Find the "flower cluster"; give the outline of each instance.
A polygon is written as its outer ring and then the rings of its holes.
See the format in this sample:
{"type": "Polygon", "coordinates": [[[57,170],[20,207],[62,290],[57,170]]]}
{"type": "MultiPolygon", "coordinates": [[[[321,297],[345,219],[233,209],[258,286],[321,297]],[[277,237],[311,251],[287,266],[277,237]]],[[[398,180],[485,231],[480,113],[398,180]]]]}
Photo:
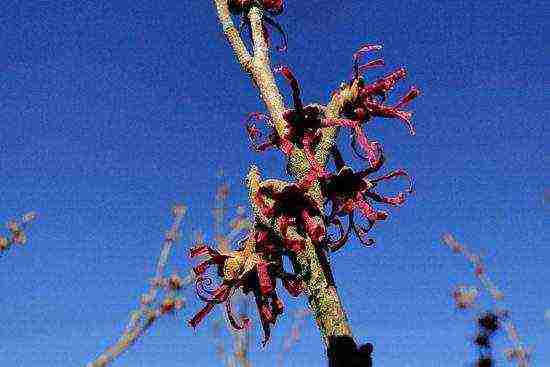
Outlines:
{"type": "MultiPolygon", "coordinates": [[[[231,298],[236,289],[254,295],[265,336],[264,343],[269,340],[271,327],[283,311],[283,305],[276,292],[277,279],[281,280],[285,289],[293,296],[298,296],[303,289],[300,276],[283,271],[282,256],[295,256],[305,248],[308,240],[319,249],[338,250],[346,243],[352,230],[362,244],[369,246],[375,242],[366,235],[376,222],[385,220],[389,214],[385,211],[376,209],[374,203],[396,206],[401,206],[412,191],[412,180],[404,169],[400,169],[372,178],[383,166],[385,159],[380,143],[368,139],[362,128],[375,117],[394,118],[405,121],[412,135],[411,112],[401,110],[420,93],[414,86],[394,105],[386,105],[387,95],[406,74],[403,67],[371,83],[364,82],[361,72],[385,64],[380,58],[360,66],[358,61],[361,54],[382,48],[377,45],[366,45],[354,54],[354,77],[344,88],[348,94],[337,118],[329,118],[326,107],[316,104],[304,105],[299,84],[289,67],[280,65],[273,71],[282,75],[291,88],[293,107],[284,110],[282,117],[286,124],[282,132],[277,132],[270,116],[259,112],[250,113],[245,124],[253,150],[263,152],[271,148],[277,149],[290,158],[296,150],[302,150],[310,169],[295,183],[272,179],[260,181],[258,174],[257,183],[251,191],[251,203],[258,216],[255,229],[251,230],[237,251],[225,251],[201,243],[191,249],[190,258],[205,257],[195,268],[197,294],[206,305],[188,322],[195,328],[212,310],[216,304],[225,304],[228,319],[234,328],[241,329],[246,327],[250,320],[243,318],[239,321],[232,315],[231,298]],[[334,146],[331,150],[336,169],[333,173],[317,160],[316,150],[326,128],[344,128],[351,132],[351,146],[358,157],[368,161],[368,167],[356,171],[345,163],[338,148],[334,146]],[[392,196],[385,196],[375,190],[382,182],[404,177],[408,182],[408,188],[392,196]],[[212,288],[212,280],[204,274],[211,267],[215,267],[222,283],[212,288]],[[262,120],[270,129],[265,140],[257,124],[262,120]],[[330,235],[332,226],[336,226],[340,233],[339,238],[333,239],[330,235]],[[356,223],[356,213],[363,218],[366,224],[356,223]],[[348,217],[346,229],[341,217],[348,217]]],[[[245,9],[253,5],[259,5],[274,16],[282,11],[282,1],[231,0],[230,7],[234,15],[242,15],[246,23],[245,9]]]]}
{"type": "Polygon", "coordinates": [[[249,321],[246,317],[242,317],[240,324],[232,314],[231,298],[236,289],[241,289],[244,294],[252,293],[256,302],[260,319],[264,332],[264,345],[270,339],[270,325],[274,325],[279,315],[283,313],[284,305],[277,295],[276,280],[280,279],[284,287],[292,296],[297,297],[302,291],[302,282],[296,275],[284,271],[282,261],[281,251],[266,230],[258,229],[250,232],[237,251],[224,252],[201,243],[190,250],[190,257],[206,256],[206,258],[193,269],[197,276],[196,283],[196,290],[199,297],[206,304],[188,323],[195,328],[213,309],[216,304],[225,303],[227,316],[232,326],[237,329],[242,329],[248,327],[249,321]],[[206,270],[212,266],[217,266],[217,273],[222,279],[222,283],[213,289],[208,289],[212,284],[212,279],[205,276],[206,270]]]}

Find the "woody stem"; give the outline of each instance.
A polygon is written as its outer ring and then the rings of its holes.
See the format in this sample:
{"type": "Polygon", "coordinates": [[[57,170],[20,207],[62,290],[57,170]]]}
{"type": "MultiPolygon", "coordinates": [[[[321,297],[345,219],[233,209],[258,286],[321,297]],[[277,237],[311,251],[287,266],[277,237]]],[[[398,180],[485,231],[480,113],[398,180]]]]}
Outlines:
{"type": "MultiPolygon", "coordinates": [[[[233,23],[228,7],[227,0],[213,0],[225,35],[241,67],[251,78],[267,108],[279,136],[283,135],[286,125],[283,115],[284,109],[283,99],[276,84],[270,65],[269,50],[262,29],[262,10],[256,6],[252,6],[247,15],[251,23],[254,55],[250,55],[233,23]]],[[[334,283],[330,267],[322,250],[318,250],[310,238],[306,238],[306,247],[295,255],[294,263],[304,274],[309,303],[328,351],[333,347],[332,342],[339,337],[353,340],[353,338],[346,314],[334,283]]],[[[252,166],[247,179],[250,200],[254,213],[256,222],[273,228],[273,232],[281,239],[282,235],[279,228],[268,220],[253,202],[261,181],[257,168],[252,166]]],[[[288,158],[287,171],[294,179],[299,180],[309,173],[311,168],[303,150],[296,147],[288,158]]],[[[326,166],[331,149],[335,142],[339,128],[333,127],[323,129],[321,139],[315,150],[316,159],[321,167],[326,166]]],[[[352,87],[346,87],[334,95],[325,112],[325,118],[338,118],[343,107],[353,96],[352,87]]],[[[308,193],[322,209],[326,199],[322,195],[319,184],[315,183],[308,193]]]]}

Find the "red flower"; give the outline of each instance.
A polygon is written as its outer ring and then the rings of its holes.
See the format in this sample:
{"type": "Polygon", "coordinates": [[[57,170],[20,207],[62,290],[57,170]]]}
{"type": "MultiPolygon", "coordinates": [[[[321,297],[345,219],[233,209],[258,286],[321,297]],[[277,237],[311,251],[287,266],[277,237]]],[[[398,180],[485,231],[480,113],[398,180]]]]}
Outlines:
{"type": "Polygon", "coordinates": [[[204,245],[199,245],[191,249],[190,257],[205,255],[209,257],[194,268],[194,272],[197,274],[196,287],[197,296],[207,304],[188,322],[192,327],[196,327],[213,309],[216,304],[225,303],[227,315],[232,326],[237,329],[241,329],[250,325],[247,317],[242,317],[242,324],[238,323],[232,315],[231,304],[231,297],[236,288],[241,287],[245,294],[252,292],[255,297],[265,337],[264,344],[269,340],[270,332],[270,325],[275,324],[277,316],[283,312],[283,303],[279,299],[276,292],[276,279],[280,277],[284,286],[292,296],[298,296],[302,290],[301,281],[295,275],[282,271],[282,260],[281,255],[265,231],[257,230],[253,235],[245,240],[241,249],[230,253],[224,254],[214,248],[204,245]],[[206,270],[212,265],[216,265],[218,274],[222,278],[222,282],[216,289],[207,289],[212,283],[211,279],[203,276],[206,270]]]}
{"type": "Polygon", "coordinates": [[[413,86],[409,90],[395,105],[391,106],[384,104],[387,98],[388,93],[393,89],[397,82],[405,78],[406,72],[405,68],[400,68],[370,84],[366,84],[361,74],[365,71],[375,68],[381,67],[385,65],[384,60],[380,58],[373,60],[362,65],[359,65],[359,59],[362,54],[380,50],[383,46],[379,45],[367,44],[353,54],[354,64],[354,73],[352,82],[357,89],[357,95],[351,103],[344,107],[344,115],[356,122],[356,126],[351,145],[356,155],[363,159],[368,160],[371,166],[377,166],[380,155],[379,143],[375,142],[369,143],[367,137],[361,130],[361,125],[370,121],[373,117],[396,118],[401,120],[406,123],[411,134],[414,135],[415,131],[411,122],[412,112],[400,110],[415,98],[420,94],[419,90],[413,86]],[[366,153],[366,156],[359,152],[357,145],[366,153]]]}
{"type": "Polygon", "coordinates": [[[399,206],[405,202],[405,193],[412,193],[412,181],[405,170],[396,170],[377,178],[367,179],[367,176],[379,170],[385,160],[381,153],[378,165],[361,171],[354,172],[351,168],[346,166],[338,150],[334,148],[332,152],[338,172],[321,179],[321,187],[323,194],[332,204],[331,212],[326,219],[327,223],[337,225],[340,231],[340,238],[336,240],[329,240],[329,250],[336,251],[346,243],[352,228],[362,244],[369,246],[374,244],[374,239],[364,237],[377,221],[386,220],[389,214],[385,211],[378,211],[372,206],[372,202],[384,203],[393,206],[399,206]],[[409,181],[409,189],[394,196],[383,196],[373,190],[380,182],[398,177],[406,177],[409,181]],[[355,224],[354,214],[356,210],[369,222],[366,227],[355,224]],[[348,216],[349,227],[345,231],[339,217],[348,216]]]}
{"type": "Polygon", "coordinates": [[[388,94],[395,86],[398,82],[406,77],[406,70],[402,68],[397,69],[385,76],[367,85],[360,74],[364,71],[377,67],[384,66],[384,59],[376,59],[360,66],[358,60],[361,55],[368,52],[380,50],[382,46],[369,44],[362,47],[353,55],[354,63],[354,79],[359,85],[359,92],[356,99],[350,108],[354,119],[365,121],[369,120],[373,117],[396,118],[402,120],[408,127],[411,135],[416,134],[411,122],[412,113],[400,109],[404,107],[420,94],[419,90],[413,85],[404,96],[393,106],[389,106],[384,104],[388,94]]]}
{"type": "Polygon", "coordinates": [[[248,118],[246,127],[253,147],[256,151],[261,152],[271,147],[277,147],[286,155],[291,155],[295,145],[303,150],[313,170],[320,176],[327,174],[315,159],[314,147],[321,137],[321,129],[335,126],[351,128],[359,142],[368,151],[373,160],[376,155],[376,143],[369,143],[361,130],[359,121],[344,119],[333,119],[325,118],[322,106],[314,105],[304,106],[300,96],[301,92],[297,81],[290,69],[285,66],[279,66],[274,71],[282,74],[290,85],[292,89],[294,108],[285,110],[283,117],[287,124],[283,137],[278,135],[271,120],[267,115],[260,113],[251,113],[248,118]],[[267,140],[263,142],[257,142],[261,134],[251,120],[264,120],[272,130],[269,134],[267,140]]]}
{"type": "Polygon", "coordinates": [[[311,175],[297,184],[288,184],[284,182],[275,180],[267,180],[263,182],[258,191],[255,198],[255,202],[261,211],[263,215],[277,223],[283,236],[283,244],[286,249],[292,252],[300,251],[305,245],[304,241],[293,237],[288,233],[289,227],[294,226],[298,233],[309,236],[315,242],[321,242],[326,234],[322,217],[322,212],[313,199],[306,193],[313,182],[311,175]],[[267,203],[272,200],[272,204],[267,203]]]}

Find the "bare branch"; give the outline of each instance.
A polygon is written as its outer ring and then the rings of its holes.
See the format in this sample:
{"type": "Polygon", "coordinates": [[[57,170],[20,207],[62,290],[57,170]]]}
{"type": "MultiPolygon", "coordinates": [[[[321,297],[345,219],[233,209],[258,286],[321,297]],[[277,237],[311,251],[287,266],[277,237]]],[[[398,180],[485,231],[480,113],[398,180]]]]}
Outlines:
{"type": "Polygon", "coordinates": [[[108,348],[96,359],[85,366],[88,367],[102,367],[106,366],[120,355],[130,348],[161,316],[182,308],[184,304],[182,299],[177,298],[177,293],[186,286],[190,284],[194,281],[194,275],[191,271],[188,276],[183,279],[176,275],[169,277],[164,276],[165,267],[171,250],[175,242],[181,237],[179,231],[183,217],[186,210],[183,205],[178,205],[173,208],[174,221],[170,229],[166,234],[157,263],[154,277],[151,281],[149,291],[141,296],[139,309],[131,313],[130,320],[122,335],[116,343],[108,348]],[[167,296],[160,302],[155,304],[160,287],[164,287],[167,291],[167,296]]]}

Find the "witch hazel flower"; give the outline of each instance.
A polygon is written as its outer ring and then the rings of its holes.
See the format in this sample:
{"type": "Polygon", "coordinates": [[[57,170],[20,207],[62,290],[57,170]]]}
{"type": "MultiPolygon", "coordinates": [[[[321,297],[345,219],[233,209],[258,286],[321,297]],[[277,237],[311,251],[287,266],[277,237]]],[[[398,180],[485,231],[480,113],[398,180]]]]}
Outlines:
{"type": "MultiPolygon", "coordinates": [[[[375,68],[383,67],[385,63],[383,59],[379,58],[361,65],[359,63],[361,56],[365,54],[381,50],[382,45],[368,44],[363,46],[353,54],[354,66],[354,73],[352,83],[356,88],[356,94],[354,100],[345,107],[345,114],[353,120],[359,121],[363,124],[369,122],[375,117],[398,119],[405,123],[408,128],[411,135],[415,135],[415,130],[411,122],[412,112],[402,110],[421,93],[418,88],[414,86],[410,87],[409,91],[393,105],[389,105],[385,104],[389,93],[397,83],[405,78],[407,73],[405,68],[399,68],[379,79],[371,83],[367,83],[362,76],[362,73],[375,68]]],[[[360,157],[364,159],[368,159],[371,165],[376,165],[376,147],[367,141],[365,134],[353,136],[352,146],[355,153],[360,157]],[[359,151],[357,145],[368,154],[365,158],[359,151]]]]}
{"type": "Polygon", "coordinates": [[[283,237],[283,246],[291,252],[297,252],[302,250],[305,245],[305,234],[315,243],[322,242],[326,234],[323,218],[323,214],[321,209],[309,195],[308,191],[312,184],[314,177],[309,175],[298,183],[289,183],[277,180],[266,180],[262,182],[254,198],[254,202],[261,212],[267,219],[271,223],[278,226],[283,237]],[[301,234],[300,238],[295,234],[301,234]]]}
{"type": "Polygon", "coordinates": [[[386,204],[392,206],[400,206],[406,201],[406,194],[413,193],[412,180],[404,169],[395,170],[376,178],[368,178],[369,175],[378,171],[384,162],[384,158],[382,154],[377,166],[358,171],[346,166],[337,148],[333,148],[332,153],[338,173],[331,174],[321,179],[321,190],[332,206],[330,214],[326,218],[326,223],[338,226],[340,233],[340,238],[336,240],[329,239],[328,246],[331,251],[337,251],[346,243],[352,229],[361,243],[367,246],[374,245],[374,239],[365,237],[377,221],[385,221],[389,216],[388,212],[376,210],[373,206],[373,202],[386,204]],[[385,196],[374,191],[378,184],[384,181],[391,180],[400,177],[406,178],[409,184],[406,190],[393,196],[385,196]],[[355,224],[355,212],[359,213],[367,222],[367,226],[355,224]],[[345,231],[339,217],[348,217],[348,227],[345,231]]]}
{"type": "Polygon", "coordinates": [[[216,304],[225,304],[227,316],[232,326],[236,329],[247,328],[250,322],[245,316],[241,318],[242,324],[238,323],[232,314],[231,298],[236,288],[241,288],[244,294],[252,293],[255,298],[264,332],[264,345],[270,339],[270,325],[274,325],[279,315],[283,313],[284,307],[276,292],[276,279],[281,278],[284,286],[292,296],[298,296],[302,290],[301,283],[297,277],[289,273],[282,271],[282,259],[270,250],[265,253],[257,252],[256,248],[266,249],[275,247],[267,243],[271,240],[266,233],[252,231],[244,241],[240,250],[225,253],[214,248],[201,244],[191,249],[189,257],[207,256],[207,259],[203,261],[193,269],[197,276],[196,283],[196,289],[198,297],[207,304],[188,322],[192,327],[196,327],[213,309],[216,304]],[[221,284],[214,289],[206,289],[212,285],[212,280],[204,275],[207,269],[212,266],[217,266],[217,273],[222,279],[221,284]]]}
{"type": "MultiPolygon", "coordinates": [[[[278,16],[284,11],[284,4],[283,0],[228,0],[228,6],[230,13],[237,16],[241,16],[241,22],[239,31],[242,32],[246,27],[250,32],[251,26],[250,21],[247,16],[249,9],[253,6],[259,6],[263,11],[272,16],[278,16]]],[[[262,18],[262,29],[263,35],[267,42],[270,42],[269,30],[266,24],[276,29],[282,37],[283,44],[276,46],[277,51],[282,52],[286,51],[287,47],[287,37],[282,27],[272,18],[264,14],[262,18]]]]}
{"type": "Polygon", "coordinates": [[[324,107],[316,104],[304,105],[301,99],[301,91],[297,80],[291,70],[286,66],[277,66],[274,71],[283,75],[292,89],[293,103],[293,108],[284,110],[283,117],[286,123],[285,130],[281,137],[277,133],[269,116],[257,112],[249,114],[246,127],[251,142],[255,151],[262,152],[272,147],[278,148],[288,157],[296,147],[303,150],[312,169],[320,176],[327,174],[315,159],[314,148],[321,138],[321,129],[332,127],[343,127],[351,129],[353,133],[362,144],[368,144],[358,121],[343,118],[333,119],[324,117],[324,107]],[[262,142],[258,141],[262,134],[256,126],[254,121],[265,121],[271,130],[266,140],[262,142]]]}

